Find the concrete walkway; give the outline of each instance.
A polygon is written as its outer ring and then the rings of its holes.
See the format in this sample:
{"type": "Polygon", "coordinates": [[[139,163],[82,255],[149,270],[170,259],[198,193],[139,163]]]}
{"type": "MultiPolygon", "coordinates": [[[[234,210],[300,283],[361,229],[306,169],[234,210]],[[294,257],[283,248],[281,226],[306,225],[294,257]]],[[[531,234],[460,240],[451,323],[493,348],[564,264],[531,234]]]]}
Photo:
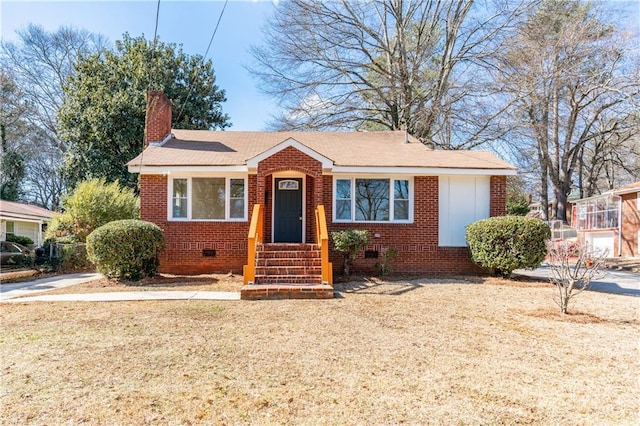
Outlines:
{"type": "Polygon", "coordinates": [[[187,291],[157,291],[153,290],[125,292],[109,292],[78,294],[38,295],[38,293],[85,283],[104,278],[100,273],[81,273],[77,274],[69,274],[16,283],[0,284],[0,302],[11,303],[17,303],[41,301],[92,302],[163,300],[240,300],[240,292],[187,291]]]}

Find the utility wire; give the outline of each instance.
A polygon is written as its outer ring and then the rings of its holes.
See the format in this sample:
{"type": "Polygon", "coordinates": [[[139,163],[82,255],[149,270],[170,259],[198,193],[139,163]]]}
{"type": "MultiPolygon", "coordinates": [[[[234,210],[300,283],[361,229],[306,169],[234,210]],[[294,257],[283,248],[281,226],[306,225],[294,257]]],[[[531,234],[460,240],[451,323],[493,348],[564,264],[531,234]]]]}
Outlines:
{"type": "MultiPolygon", "coordinates": [[[[161,0],[157,0],[157,4],[155,22],[154,35],[152,49],[152,54],[150,67],[149,72],[149,80],[148,84],[147,91],[151,88],[153,82],[157,83],[157,67],[154,66],[155,62],[156,51],[157,43],[157,33],[158,29],[159,19],[160,6],[161,0]],[[154,72],[151,71],[153,67],[154,72]]],[[[143,135],[143,139],[138,176],[138,181],[137,183],[138,191],[140,191],[140,180],[141,172],[143,161],[146,138],[147,138],[147,122],[148,110],[145,112],[145,125],[143,135]]],[[[145,101],[145,108],[147,109],[150,107],[145,101]]],[[[145,92],[145,100],[147,99],[147,95],[145,92]]]]}
{"type": "Polygon", "coordinates": [[[156,12],[154,33],[152,49],[151,67],[149,71],[149,81],[148,88],[151,88],[153,82],[157,84],[157,68],[155,62],[157,43],[157,35],[159,22],[159,18],[160,6],[161,0],[157,0],[157,7],[156,12]],[[153,76],[152,73],[152,68],[153,70],[153,76]]]}
{"type": "MultiPolygon", "coordinates": [[[[219,16],[215,27],[206,50],[204,55],[202,58],[202,62],[201,66],[204,65],[207,56],[215,36],[224,13],[228,2],[228,0],[225,0],[225,2],[219,16]]],[[[187,95],[182,105],[176,121],[178,123],[182,115],[187,102],[191,95],[193,88],[194,84],[198,74],[197,69],[189,83],[189,90],[187,95]]]]}

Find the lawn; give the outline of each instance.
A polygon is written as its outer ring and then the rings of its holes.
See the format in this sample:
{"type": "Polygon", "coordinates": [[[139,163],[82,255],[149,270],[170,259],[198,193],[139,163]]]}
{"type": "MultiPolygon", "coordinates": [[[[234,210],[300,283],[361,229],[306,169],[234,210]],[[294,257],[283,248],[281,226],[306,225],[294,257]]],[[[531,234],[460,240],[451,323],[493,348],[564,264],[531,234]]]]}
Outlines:
{"type": "Polygon", "coordinates": [[[573,315],[561,317],[553,303],[551,286],[532,283],[465,283],[460,280],[371,281],[339,284],[342,297],[325,301],[211,302],[193,301],[90,303],[40,303],[0,305],[3,326],[0,335],[2,378],[0,423],[7,424],[437,424],[636,424],[640,419],[639,384],[640,358],[638,354],[639,306],[636,298],[587,292],[577,297],[573,315]]]}

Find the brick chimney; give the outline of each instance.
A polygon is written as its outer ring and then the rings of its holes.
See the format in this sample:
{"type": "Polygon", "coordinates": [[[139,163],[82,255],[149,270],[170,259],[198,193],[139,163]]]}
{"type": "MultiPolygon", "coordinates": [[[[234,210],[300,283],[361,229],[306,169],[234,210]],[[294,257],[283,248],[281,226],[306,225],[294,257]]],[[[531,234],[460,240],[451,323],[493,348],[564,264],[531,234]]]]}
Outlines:
{"type": "Polygon", "coordinates": [[[145,147],[152,143],[157,143],[162,142],[167,135],[171,132],[172,108],[171,102],[162,91],[147,91],[147,107],[145,123],[145,147]]]}

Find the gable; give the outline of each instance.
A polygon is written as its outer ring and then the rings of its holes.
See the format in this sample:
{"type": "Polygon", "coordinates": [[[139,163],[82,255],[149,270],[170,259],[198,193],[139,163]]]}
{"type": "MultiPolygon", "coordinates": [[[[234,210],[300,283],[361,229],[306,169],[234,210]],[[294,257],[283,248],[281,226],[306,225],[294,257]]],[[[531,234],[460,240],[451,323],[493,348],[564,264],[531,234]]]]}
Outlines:
{"type": "Polygon", "coordinates": [[[333,161],[292,138],[290,138],[282,142],[251,158],[246,161],[246,165],[250,170],[258,168],[258,163],[283,151],[287,150],[287,148],[292,148],[302,153],[321,164],[323,169],[330,169],[333,165],[333,161]]]}

